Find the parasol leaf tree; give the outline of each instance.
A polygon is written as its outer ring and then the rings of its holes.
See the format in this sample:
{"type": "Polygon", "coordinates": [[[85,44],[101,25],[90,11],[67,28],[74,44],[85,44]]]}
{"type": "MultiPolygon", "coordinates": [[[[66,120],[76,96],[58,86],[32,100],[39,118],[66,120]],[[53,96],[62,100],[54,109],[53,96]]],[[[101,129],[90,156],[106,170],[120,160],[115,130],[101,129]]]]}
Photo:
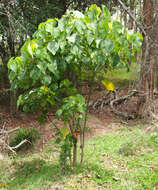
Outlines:
{"type": "Polygon", "coordinates": [[[84,136],[86,127],[87,115],[87,109],[91,96],[94,80],[97,73],[106,68],[106,70],[114,68],[120,63],[128,68],[128,60],[135,61],[135,52],[139,50],[141,46],[142,36],[138,33],[126,30],[120,22],[113,20],[108,10],[105,6],[99,7],[94,4],[83,13],[78,11],[69,11],[59,19],[58,18],[50,19],[43,23],[41,23],[31,39],[27,39],[21,50],[21,54],[19,57],[11,58],[8,63],[9,73],[9,77],[11,84],[11,90],[20,88],[25,90],[25,93],[21,94],[18,100],[18,106],[23,105],[24,111],[31,111],[39,113],[38,119],[45,122],[48,111],[49,112],[53,106],[57,109],[57,115],[65,124],[65,125],[70,132],[65,134],[64,138],[67,142],[67,137],[71,139],[73,150],[73,164],[76,164],[77,159],[77,147],[78,139],[80,136],[81,150],[81,162],[83,161],[84,149],[84,136]],[[87,80],[90,86],[88,100],[85,102],[82,92],[83,81],[87,80]],[[131,49],[131,43],[133,48],[131,49]]]}

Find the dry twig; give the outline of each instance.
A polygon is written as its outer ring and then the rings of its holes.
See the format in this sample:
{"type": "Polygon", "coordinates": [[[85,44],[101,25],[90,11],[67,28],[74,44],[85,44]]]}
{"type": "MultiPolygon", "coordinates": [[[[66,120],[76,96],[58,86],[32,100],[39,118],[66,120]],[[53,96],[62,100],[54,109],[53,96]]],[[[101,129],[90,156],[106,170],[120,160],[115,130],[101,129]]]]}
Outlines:
{"type": "Polygon", "coordinates": [[[15,149],[16,150],[17,149],[25,143],[30,143],[31,145],[31,142],[27,140],[26,139],[22,141],[17,145],[13,147],[9,146],[9,141],[8,143],[9,138],[9,134],[19,129],[19,127],[9,130],[10,131],[5,130],[6,123],[5,121],[1,129],[0,130],[0,147],[1,151],[8,150],[14,153],[16,153],[15,149]]]}

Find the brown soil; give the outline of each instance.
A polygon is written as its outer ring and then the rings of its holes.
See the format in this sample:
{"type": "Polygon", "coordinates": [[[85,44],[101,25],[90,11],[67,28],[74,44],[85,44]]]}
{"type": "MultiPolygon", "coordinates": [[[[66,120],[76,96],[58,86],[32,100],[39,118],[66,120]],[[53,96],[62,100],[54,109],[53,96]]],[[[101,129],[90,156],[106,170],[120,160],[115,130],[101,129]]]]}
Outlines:
{"type": "MultiPolygon", "coordinates": [[[[36,127],[41,135],[41,139],[37,141],[37,146],[35,146],[38,150],[42,150],[44,144],[50,140],[50,139],[55,138],[55,132],[51,123],[51,122],[56,120],[55,116],[52,116],[48,118],[50,119],[48,122],[41,126],[40,125],[35,119],[36,116],[31,114],[27,114],[27,115],[21,112],[19,112],[17,116],[13,117],[10,115],[8,110],[4,109],[4,107],[0,107],[0,115],[3,116],[0,120],[0,124],[1,126],[1,122],[5,122],[6,120],[6,124],[5,128],[8,130],[18,127],[23,126],[27,128],[32,127],[36,127]]],[[[113,113],[109,106],[105,106],[102,112],[96,113],[92,113],[88,115],[87,128],[88,126],[86,136],[88,138],[93,137],[99,134],[103,134],[107,133],[111,131],[116,127],[118,128],[122,124],[122,120],[113,113]]],[[[132,110],[134,109],[134,105],[135,99],[132,98],[128,103],[128,107],[120,105],[119,109],[127,111],[132,110]]],[[[96,99],[101,97],[105,94],[104,90],[98,89],[96,89],[94,94],[93,92],[92,100],[96,100],[96,99]]],[[[124,91],[120,91],[120,95],[126,94],[128,92],[124,91]]],[[[61,127],[62,123],[60,123],[61,127]]],[[[126,123],[125,121],[124,124],[126,123]]]]}

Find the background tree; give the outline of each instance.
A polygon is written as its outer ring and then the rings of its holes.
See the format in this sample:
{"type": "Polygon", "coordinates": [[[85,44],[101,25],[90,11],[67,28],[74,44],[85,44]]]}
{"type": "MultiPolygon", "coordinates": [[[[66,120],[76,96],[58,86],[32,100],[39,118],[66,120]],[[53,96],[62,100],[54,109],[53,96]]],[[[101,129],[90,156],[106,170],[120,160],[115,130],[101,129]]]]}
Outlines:
{"type": "Polygon", "coordinates": [[[142,33],[144,38],[143,37],[142,54],[141,67],[139,84],[139,88],[144,92],[144,96],[141,96],[138,101],[137,108],[137,116],[142,117],[147,117],[151,116],[157,119],[154,114],[155,107],[154,98],[155,81],[155,77],[157,72],[157,43],[157,16],[158,18],[157,11],[157,4],[158,2],[153,0],[148,1],[144,0],[144,2],[140,1],[140,11],[141,9],[141,3],[143,3],[143,7],[142,18],[143,24],[140,23],[142,22],[137,22],[137,18],[135,18],[133,14],[132,14],[121,0],[118,0],[120,4],[123,8],[135,22],[138,26],[142,33]]]}
{"type": "MultiPolygon", "coordinates": [[[[9,1],[2,0],[0,3],[0,59],[1,63],[0,67],[0,71],[1,75],[0,79],[1,87],[4,88],[9,88],[8,75],[7,63],[10,58],[11,57],[19,54],[19,51],[21,47],[26,39],[27,38],[32,36],[32,35],[35,31],[38,24],[53,16],[54,17],[60,17],[66,10],[66,2],[64,1],[41,0],[36,1],[32,0],[33,1],[17,0],[15,1],[11,0],[7,0],[9,1]]],[[[10,109],[13,114],[16,112],[16,92],[12,92],[10,95],[10,109]]]]}
{"type": "Polygon", "coordinates": [[[157,10],[158,2],[152,0],[148,1],[144,0],[143,3],[143,23],[145,32],[144,37],[142,48],[142,61],[141,65],[140,84],[140,89],[146,94],[145,96],[140,98],[138,104],[138,115],[143,116],[153,116],[154,107],[153,103],[154,99],[155,79],[155,74],[158,68],[157,67],[157,56],[158,44],[157,21],[158,17],[157,10]]]}

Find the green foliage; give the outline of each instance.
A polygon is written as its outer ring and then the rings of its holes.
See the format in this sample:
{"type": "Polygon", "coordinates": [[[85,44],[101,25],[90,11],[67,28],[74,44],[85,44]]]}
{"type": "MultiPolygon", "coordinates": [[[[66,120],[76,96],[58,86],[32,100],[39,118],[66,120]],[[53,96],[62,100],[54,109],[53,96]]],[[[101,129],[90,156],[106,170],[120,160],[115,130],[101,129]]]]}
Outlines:
{"type": "MultiPolygon", "coordinates": [[[[66,169],[68,165],[67,163],[67,159],[69,159],[69,166],[73,165],[72,164],[72,156],[73,154],[73,158],[75,153],[72,154],[72,148],[76,148],[76,150],[77,152],[77,147],[74,147],[78,140],[78,136],[82,130],[82,123],[85,113],[86,107],[84,97],[79,94],[75,95],[77,96],[70,96],[66,98],[63,99],[63,103],[61,107],[57,110],[56,114],[65,124],[66,125],[59,130],[61,131],[58,131],[59,136],[56,142],[61,144],[60,145],[61,149],[60,154],[60,163],[64,170],[65,169],[66,169]]],[[[73,164],[76,164],[74,160],[74,158],[73,160],[73,164]]],[[[77,157],[77,153],[76,153],[75,158],[77,157]]]]}
{"type": "Polygon", "coordinates": [[[61,168],[65,173],[66,169],[70,168],[71,164],[72,165],[71,161],[72,153],[71,153],[73,145],[73,139],[71,135],[70,134],[65,137],[67,138],[65,138],[60,146],[60,150],[59,163],[61,167],[61,168]]]}
{"type": "Polygon", "coordinates": [[[25,150],[31,146],[33,146],[35,142],[39,137],[39,133],[38,133],[37,129],[33,128],[29,128],[27,129],[23,127],[20,127],[20,128],[15,134],[11,140],[9,145],[12,147],[13,145],[13,147],[17,145],[22,141],[26,139],[27,140],[31,143],[27,143],[26,145],[26,143],[19,147],[17,150],[25,150]]]}
{"type": "Polygon", "coordinates": [[[39,88],[34,88],[34,89],[29,91],[29,93],[26,93],[20,96],[17,102],[17,106],[24,105],[23,108],[24,112],[32,111],[36,112],[40,112],[42,110],[46,110],[51,106],[49,105],[54,105],[54,102],[52,97],[54,97],[54,93],[52,91],[48,91],[48,88],[46,86],[42,86],[39,88]]]}
{"type": "MultiPolygon", "coordinates": [[[[57,115],[66,125],[69,129],[74,140],[73,145],[77,144],[78,133],[84,133],[86,124],[86,118],[82,129],[81,126],[84,116],[87,117],[86,110],[85,101],[82,95],[82,84],[85,79],[92,84],[93,84],[96,74],[106,68],[108,70],[115,68],[118,64],[122,64],[128,68],[128,60],[134,60],[136,51],[140,48],[142,39],[140,34],[126,30],[120,22],[112,20],[110,13],[105,6],[101,8],[94,4],[86,10],[84,14],[78,11],[74,10],[69,11],[59,19],[49,19],[45,22],[40,24],[37,31],[33,34],[33,39],[27,39],[21,50],[21,55],[15,58],[11,58],[8,63],[9,73],[9,77],[11,84],[11,90],[21,88],[27,90],[26,93],[20,96],[18,102],[18,106],[22,103],[24,111],[33,111],[42,113],[42,115],[37,118],[40,121],[45,121],[47,114],[53,106],[57,109],[57,115]],[[91,73],[90,76],[84,74],[86,73],[91,73]],[[131,44],[133,48],[131,50],[131,44]]],[[[84,139],[82,143],[84,144],[84,139]]]]}
{"type": "Polygon", "coordinates": [[[158,132],[155,132],[151,134],[151,138],[150,139],[152,143],[152,144],[157,145],[158,145],[158,132]]]}
{"type": "MultiPolygon", "coordinates": [[[[36,86],[46,86],[49,90],[53,92],[58,96],[65,93],[71,95],[74,91],[75,83],[79,84],[81,79],[83,80],[82,73],[89,71],[96,74],[102,69],[106,67],[108,70],[115,67],[119,64],[127,65],[129,59],[134,61],[136,51],[140,48],[142,39],[139,33],[124,30],[123,25],[117,21],[112,20],[109,12],[105,6],[102,6],[102,10],[94,4],[88,9],[86,10],[84,14],[78,11],[68,11],[67,14],[63,15],[61,19],[53,18],[55,19],[49,19],[44,23],[40,24],[37,31],[34,34],[32,40],[28,39],[22,48],[20,57],[13,58],[8,62],[9,74],[9,78],[13,89],[19,88],[28,89],[33,88],[36,86]],[[73,81],[69,89],[63,89],[63,81],[73,81]],[[72,80],[75,76],[75,81],[72,80]],[[133,48],[131,49],[131,43],[133,48]],[[100,13],[103,12],[103,15],[100,13]]],[[[55,97],[51,97],[53,102],[55,97]]],[[[28,92],[28,97],[31,96],[28,92]]]]}
{"type": "Polygon", "coordinates": [[[83,118],[85,111],[86,107],[84,97],[79,94],[75,95],[77,96],[70,96],[63,99],[63,105],[58,109],[56,113],[58,117],[61,117],[62,119],[62,121],[67,122],[72,118],[76,120],[83,119],[83,118]]]}
{"type": "Polygon", "coordinates": [[[132,142],[126,142],[126,143],[122,145],[123,146],[119,149],[119,153],[125,156],[131,156],[135,154],[136,152],[136,146],[135,148],[132,142]]]}

